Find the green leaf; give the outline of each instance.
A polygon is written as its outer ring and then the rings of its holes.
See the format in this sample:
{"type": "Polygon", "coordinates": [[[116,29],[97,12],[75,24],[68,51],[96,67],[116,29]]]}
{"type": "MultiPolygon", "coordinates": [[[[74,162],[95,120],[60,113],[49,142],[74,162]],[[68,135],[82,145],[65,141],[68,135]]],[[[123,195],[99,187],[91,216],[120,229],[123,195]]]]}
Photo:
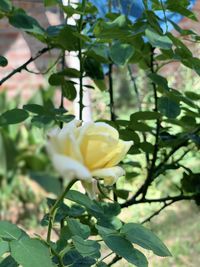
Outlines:
{"type": "Polygon", "coordinates": [[[64,25],[66,26],[62,29],[61,30],[56,40],[57,40],[58,44],[62,46],[65,50],[72,51],[77,51],[79,47],[79,38],[73,34],[77,32],[76,31],[75,27],[67,25],[64,25]]]}
{"type": "Polygon", "coordinates": [[[16,261],[17,262],[24,267],[34,267],[38,266],[45,267],[53,267],[52,260],[51,262],[50,252],[47,246],[42,243],[42,242],[38,240],[25,237],[17,241],[15,240],[10,242],[11,254],[11,255],[16,261]]]}
{"type": "Polygon", "coordinates": [[[113,252],[127,260],[129,263],[133,264],[138,267],[146,267],[148,266],[148,262],[144,254],[142,253],[138,250],[133,247],[131,243],[127,239],[122,236],[118,235],[111,234],[109,235],[103,235],[102,237],[105,243],[113,252]]]}
{"type": "Polygon", "coordinates": [[[158,100],[158,109],[160,112],[160,113],[169,118],[175,118],[180,114],[181,110],[179,104],[178,104],[174,101],[167,97],[160,97],[158,100]]]}
{"type": "Polygon", "coordinates": [[[172,44],[173,44],[169,37],[165,35],[161,35],[157,33],[153,30],[151,30],[150,28],[145,30],[145,34],[148,39],[150,43],[153,47],[157,47],[162,49],[166,49],[167,50],[172,48],[172,44]]]}
{"type": "Polygon", "coordinates": [[[6,58],[2,56],[0,56],[0,66],[3,67],[7,66],[8,62],[6,58]]]}
{"type": "Polygon", "coordinates": [[[17,240],[24,235],[25,235],[25,232],[24,232],[19,228],[15,225],[10,223],[11,222],[4,221],[0,221],[0,238],[2,238],[4,240],[9,240],[7,241],[13,240],[17,240]]]}
{"type": "Polygon", "coordinates": [[[40,105],[36,104],[26,104],[28,105],[24,105],[23,108],[24,109],[32,113],[38,114],[39,115],[44,114],[44,107],[40,105]]]}
{"type": "Polygon", "coordinates": [[[73,249],[66,253],[63,258],[63,262],[65,266],[78,267],[89,267],[94,265],[96,261],[95,260],[94,258],[89,257],[85,257],[81,256],[81,255],[77,250],[73,249]]]}
{"type": "Polygon", "coordinates": [[[156,84],[160,87],[168,91],[169,91],[168,82],[166,78],[162,77],[162,76],[155,73],[152,73],[147,76],[156,84]]]}
{"type": "Polygon", "coordinates": [[[75,202],[81,205],[85,206],[85,207],[90,209],[92,207],[93,203],[91,199],[87,196],[79,192],[74,190],[70,190],[70,192],[69,190],[65,197],[70,200],[75,202]]]}
{"type": "Polygon", "coordinates": [[[8,242],[1,239],[0,240],[0,257],[2,257],[5,253],[9,252],[9,243],[8,242]]]}
{"type": "Polygon", "coordinates": [[[63,96],[70,100],[71,101],[73,101],[76,97],[77,94],[76,89],[73,83],[74,82],[68,81],[64,81],[63,85],[62,83],[62,88],[63,96]]]}
{"type": "Polygon", "coordinates": [[[106,84],[104,80],[93,80],[93,81],[100,91],[106,91],[107,87],[106,89],[106,84]]]}
{"type": "Polygon", "coordinates": [[[82,237],[80,238],[87,239],[90,235],[90,230],[89,226],[81,223],[76,219],[68,218],[67,221],[67,226],[71,234],[71,236],[77,236],[75,235],[82,237]]]}
{"type": "Polygon", "coordinates": [[[29,116],[28,112],[22,109],[18,109],[17,108],[7,111],[4,113],[0,115],[0,126],[11,124],[16,124],[21,122],[27,119],[29,116]]]}
{"type": "Polygon", "coordinates": [[[169,256],[171,256],[171,254],[168,249],[158,237],[152,232],[148,229],[139,224],[133,223],[126,223],[121,229],[121,233],[125,235],[125,236],[129,241],[138,245],[148,250],[152,250],[156,255],[164,257],[169,256]]]}
{"type": "Polygon", "coordinates": [[[152,127],[151,127],[148,125],[142,122],[138,122],[134,120],[132,120],[129,122],[129,126],[128,127],[133,130],[135,131],[144,132],[150,132],[152,131],[152,127]]]}
{"type": "Polygon", "coordinates": [[[7,13],[11,11],[12,11],[12,4],[10,0],[1,0],[0,3],[0,11],[6,12],[7,13]]]}
{"type": "Polygon", "coordinates": [[[189,91],[185,91],[185,95],[189,98],[194,101],[199,101],[200,99],[200,94],[199,94],[195,92],[189,91]]]}
{"type": "Polygon", "coordinates": [[[94,33],[98,38],[105,39],[118,39],[127,40],[128,37],[132,37],[133,34],[131,32],[128,26],[126,16],[122,15],[121,15],[117,17],[117,18],[110,22],[106,22],[101,20],[97,22],[94,29],[94,33]]]}
{"type": "Polygon", "coordinates": [[[115,44],[111,46],[110,51],[110,56],[113,62],[118,65],[123,65],[127,64],[130,59],[133,55],[134,54],[134,50],[133,46],[132,46],[128,44],[115,43],[115,44]]]}
{"type": "Polygon", "coordinates": [[[153,153],[154,151],[154,147],[151,143],[147,142],[142,142],[141,144],[140,142],[140,147],[144,152],[149,153],[153,153]]]}
{"type": "Polygon", "coordinates": [[[84,257],[90,257],[99,258],[100,256],[100,251],[99,253],[100,247],[100,246],[97,241],[91,240],[85,240],[80,237],[80,236],[73,236],[72,239],[75,247],[80,254],[84,257]]]}
{"type": "Polygon", "coordinates": [[[130,119],[134,121],[134,120],[138,121],[141,120],[156,120],[161,118],[161,114],[157,112],[151,111],[140,111],[136,112],[132,114],[131,113],[130,119]]]}
{"type": "Polygon", "coordinates": [[[10,256],[9,256],[5,258],[1,261],[0,262],[0,267],[18,267],[19,266],[17,262],[10,256]]]}
{"type": "Polygon", "coordinates": [[[62,71],[58,73],[60,74],[71,78],[79,78],[81,75],[80,71],[76,70],[78,69],[70,68],[66,68],[62,71]]]}
{"type": "Polygon", "coordinates": [[[32,17],[27,15],[28,14],[16,12],[11,16],[9,17],[9,21],[11,25],[15,27],[23,30],[27,32],[36,34],[43,35],[45,34],[45,30],[40,26],[37,20],[32,17]]]}
{"type": "Polygon", "coordinates": [[[84,61],[84,69],[86,73],[86,76],[88,76],[94,80],[103,80],[104,78],[103,70],[101,65],[98,61],[91,57],[87,57],[84,61]]]}
{"type": "Polygon", "coordinates": [[[64,79],[63,75],[61,75],[57,73],[53,73],[49,78],[48,82],[49,82],[50,85],[57,86],[62,85],[63,81],[64,83],[64,79]]]}

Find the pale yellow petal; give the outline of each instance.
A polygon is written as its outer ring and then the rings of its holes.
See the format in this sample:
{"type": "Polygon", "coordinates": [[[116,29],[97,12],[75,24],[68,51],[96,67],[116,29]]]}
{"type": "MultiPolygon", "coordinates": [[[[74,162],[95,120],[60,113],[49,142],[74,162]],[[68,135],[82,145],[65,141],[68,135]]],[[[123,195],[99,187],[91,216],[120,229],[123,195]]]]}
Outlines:
{"type": "Polygon", "coordinates": [[[117,179],[125,174],[125,172],[121,167],[117,166],[115,166],[115,167],[99,169],[95,170],[91,172],[93,177],[102,178],[104,179],[104,182],[105,186],[110,186],[114,184],[117,180],[117,179]]]}
{"type": "Polygon", "coordinates": [[[116,165],[122,160],[123,160],[131,146],[133,145],[133,141],[125,141],[119,140],[118,144],[114,150],[112,152],[110,156],[110,158],[107,162],[105,166],[106,167],[112,167],[116,165]]]}
{"type": "Polygon", "coordinates": [[[54,166],[54,167],[61,176],[67,179],[71,179],[69,180],[76,179],[91,181],[92,180],[92,176],[89,170],[83,165],[79,162],[69,157],[62,155],[58,154],[54,154],[53,156],[52,154],[52,162],[54,166]]]}

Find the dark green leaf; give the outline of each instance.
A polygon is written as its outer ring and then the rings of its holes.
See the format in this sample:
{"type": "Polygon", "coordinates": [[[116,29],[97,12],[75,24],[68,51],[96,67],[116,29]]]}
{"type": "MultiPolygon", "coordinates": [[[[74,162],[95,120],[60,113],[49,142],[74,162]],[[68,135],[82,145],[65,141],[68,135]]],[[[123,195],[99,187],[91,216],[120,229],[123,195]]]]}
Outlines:
{"type": "Polygon", "coordinates": [[[67,221],[67,226],[70,232],[71,236],[75,236],[75,235],[79,236],[84,239],[87,239],[90,235],[90,230],[89,226],[81,223],[77,220],[76,219],[68,218],[67,221]]]}
{"type": "Polygon", "coordinates": [[[1,0],[0,3],[0,11],[7,12],[5,13],[12,11],[12,5],[10,0],[1,0]]]}
{"type": "Polygon", "coordinates": [[[166,78],[162,77],[162,76],[155,73],[152,73],[147,76],[156,84],[160,87],[168,91],[169,91],[168,82],[166,78]]]}
{"type": "Polygon", "coordinates": [[[34,267],[38,266],[45,267],[52,267],[54,266],[51,260],[50,253],[48,247],[38,240],[25,237],[26,238],[21,238],[19,241],[15,240],[10,242],[11,251],[11,255],[16,261],[17,262],[24,267],[34,267]]]}
{"type": "Polygon", "coordinates": [[[77,250],[73,249],[69,251],[69,252],[65,254],[63,258],[63,262],[65,266],[78,267],[89,267],[94,265],[96,261],[95,260],[95,259],[89,257],[85,257],[81,256],[81,255],[77,250]]]}
{"type": "Polygon", "coordinates": [[[94,80],[103,80],[104,78],[104,76],[101,64],[93,58],[91,57],[87,57],[84,61],[84,69],[85,71],[87,76],[88,76],[94,80]]]}
{"type": "Polygon", "coordinates": [[[23,13],[19,13],[15,12],[12,16],[9,17],[9,21],[11,25],[15,27],[23,30],[27,32],[36,34],[43,35],[45,34],[45,30],[40,26],[37,20],[32,17],[27,15],[28,14],[23,13]]]}
{"type": "Polygon", "coordinates": [[[77,51],[79,46],[78,47],[79,42],[79,38],[73,34],[77,31],[76,30],[75,27],[67,25],[64,25],[66,26],[62,29],[61,30],[56,40],[57,40],[58,44],[62,46],[65,50],[72,51],[77,51]]]}
{"type": "Polygon", "coordinates": [[[77,203],[86,207],[87,208],[91,208],[93,204],[92,200],[87,196],[79,192],[74,190],[71,190],[66,194],[66,198],[77,203]]]}
{"type": "Polygon", "coordinates": [[[24,105],[23,108],[24,109],[28,111],[39,115],[44,113],[44,107],[40,105],[36,104],[26,104],[28,105],[24,105]]]}
{"type": "Polygon", "coordinates": [[[65,68],[64,70],[58,73],[58,74],[66,76],[72,78],[79,78],[81,74],[80,71],[76,70],[78,69],[70,68],[65,68]]]}
{"type": "Polygon", "coordinates": [[[160,256],[164,257],[167,256],[171,256],[171,254],[167,248],[159,238],[152,232],[148,229],[139,224],[133,223],[127,223],[129,224],[125,224],[121,229],[121,233],[125,235],[125,236],[129,241],[138,245],[146,249],[151,250],[157,255],[160,256]]]}
{"type": "Polygon", "coordinates": [[[131,57],[133,56],[134,52],[134,48],[130,45],[129,44],[115,43],[115,44],[111,46],[110,51],[110,56],[113,62],[118,65],[123,65],[127,64],[131,57]]]}
{"type": "Polygon", "coordinates": [[[100,244],[99,246],[98,242],[91,240],[85,240],[83,239],[79,236],[73,236],[72,239],[75,247],[80,254],[84,257],[90,257],[99,258],[100,256],[100,251],[99,253],[100,248],[100,244]]]}
{"type": "Polygon", "coordinates": [[[0,115],[0,126],[11,124],[16,124],[21,122],[27,119],[29,116],[28,112],[22,109],[16,109],[18,108],[7,111],[4,113],[0,115]]]}
{"type": "Polygon", "coordinates": [[[140,143],[140,147],[144,152],[149,153],[153,153],[154,151],[154,147],[151,143],[147,142],[142,142],[144,143],[140,143]]]}
{"type": "Polygon", "coordinates": [[[149,111],[138,111],[140,112],[136,112],[132,114],[131,113],[130,119],[134,121],[134,120],[138,121],[139,120],[154,120],[159,119],[161,118],[161,114],[157,112],[149,111]]]}
{"type": "Polygon", "coordinates": [[[106,84],[104,80],[93,80],[93,81],[98,88],[99,89],[102,91],[106,91],[107,87],[106,89],[106,84]]]}
{"type": "Polygon", "coordinates": [[[111,235],[103,235],[102,237],[105,243],[113,252],[127,260],[129,263],[133,264],[138,267],[147,267],[148,265],[147,259],[146,258],[139,250],[135,249],[129,241],[123,237],[119,235],[109,234],[111,235]]]}
{"type": "Polygon", "coordinates": [[[174,101],[167,97],[160,97],[158,100],[158,109],[160,112],[162,114],[169,118],[175,118],[180,114],[181,110],[179,104],[178,104],[174,101]]]}
{"type": "Polygon", "coordinates": [[[126,190],[118,189],[119,190],[115,190],[115,192],[118,197],[126,200],[128,198],[129,194],[130,191],[126,190]]]}
{"type": "Polygon", "coordinates": [[[0,66],[3,67],[7,66],[8,62],[6,58],[2,56],[0,56],[0,66]]]}
{"type": "Polygon", "coordinates": [[[2,260],[1,262],[0,260],[0,267],[18,267],[19,266],[17,262],[10,256],[7,257],[3,259],[2,260]]]}
{"type": "Polygon", "coordinates": [[[64,79],[63,75],[57,74],[59,73],[55,73],[50,76],[48,82],[49,80],[49,84],[55,86],[62,85],[63,81],[64,83],[64,79]]]}
{"type": "Polygon", "coordinates": [[[62,83],[62,88],[63,96],[70,100],[71,101],[73,101],[76,97],[77,94],[76,89],[74,85],[71,81],[64,81],[63,85],[62,83]]]}

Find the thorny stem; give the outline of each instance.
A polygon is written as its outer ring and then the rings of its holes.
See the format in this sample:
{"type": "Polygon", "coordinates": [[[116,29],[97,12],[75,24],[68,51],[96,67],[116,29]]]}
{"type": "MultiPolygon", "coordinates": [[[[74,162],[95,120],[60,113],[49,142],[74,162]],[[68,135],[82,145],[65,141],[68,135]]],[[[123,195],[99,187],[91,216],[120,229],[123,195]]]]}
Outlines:
{"type": "Polygon", "coordinates": [[[59,205],[61,204],[65,197],[67,193],[73,185],[77,180],[72,180],[65,189],[64,191],[56,201],[54,205],[51,208],[49,212],[49,219],[47,235],[47,239],[46,239],[48,244],[50,243],[51,239],[51,234],[53,226],[54,219],[55,215],[55,213],[59,205]]]}
{"type": "Polygon", "coordinates": [[[10,78],[17,73],[21,72],[23,70],[27,70],[28,72],[27,67],[30,63],[34,61],[42,55],[47,52],[51,50],[53,48],[49,47],[46,47],[44,48],[37,53],[34,57],[31,56],[26,62],[14,70],[6,76],[1,80],[0,81],[0,86],[10,78]]]}
{"type": "MultiPolygon", "coordinates": [[[[80,38],[78,47],[79,46],[78,50],[79,66],[80,71],[79,86],[79,119],[82,120],[83,116],[83,107],[84,109],[83,100],[83,72],[84,70],[83,65],[82,48],[82,42],[80,38]]],[[[83,17],[85,12],[86,4],[86,0],[82,0],[82,14],[81,14],[78,26],[78,30],[80,34],[81,33],[83,25],[83,17]]]]}

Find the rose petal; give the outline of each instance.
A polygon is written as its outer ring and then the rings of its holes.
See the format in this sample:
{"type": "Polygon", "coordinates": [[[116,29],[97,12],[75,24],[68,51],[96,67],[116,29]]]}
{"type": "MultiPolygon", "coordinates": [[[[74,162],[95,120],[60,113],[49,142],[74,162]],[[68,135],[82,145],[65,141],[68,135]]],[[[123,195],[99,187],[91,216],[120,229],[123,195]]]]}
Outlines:
{"type": "Polygon", "coordinates": [[[66,156],[58,154],[54,154],[53,156],[52,154],[52,160],[54,167],[61,176],[65,177],[70,180],[77,179],[90,181],[92,180],[92,176],[89,170],[83,165],[81,163],[66,156]]]}
{"type": "Polygon", "coordinates": [[[112,167],[116,165],[122,160],[123,160],[131,146],[133,145],[133,141],[125,141],[119,140],[118,144],[114,150],[112,152],[110,156],[110,159],[105,166],[106,167],[112,167]],[[112,154],[112,158],[111,156],[112,154]]]}
{"type": "Polygon", "coordinates": [[[85,190],[90,198],[91,199],[96,199],[97,197],[97,195],[99,192],[97,185],[97,181],[94,179],[93,178],[91,182],[83,181],[82,180],[82,184],[85,190]]]}
{"type": "Polygon", "coordinates": [[[125,172],[122,167],[116,166],[115,167],[99,169],[95,170],[91,172],[93,177],[102,178],[104,179],[104,182],[105,186],[110,186],[114,184],[117,180],[117,179],[125,174],[125,172]]]}

